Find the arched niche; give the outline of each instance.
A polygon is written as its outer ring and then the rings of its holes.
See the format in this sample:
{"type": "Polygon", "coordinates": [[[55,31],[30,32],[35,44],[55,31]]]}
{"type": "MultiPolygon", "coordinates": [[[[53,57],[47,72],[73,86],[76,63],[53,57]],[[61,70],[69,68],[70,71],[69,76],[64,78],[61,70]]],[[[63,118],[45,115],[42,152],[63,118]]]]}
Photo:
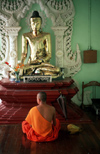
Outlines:
{"type": "MultiPolygon", "coordinates": [[[[3,58],[0,62],[2,66],[5,61],[9,61],[9,64],[10,62],[12,66],[15,66],[17,62],[18,59],[17,42],[18,33],[21,28],[19,25],[20,20],[22,20],[30,9],[31,5],[39,4],[40,7],[43,12],[45,12],[46,18],[50,18],[52,22],[53,26],[50,28],[54,31],[55,37],[55,54],[56,66],[61,67],[63,67],[65,71],[65,76],[72,76],[76,74],[80,70],[81,66],[81,59],[80,52],[78,44],[77,45],[76,52],[72,52],[71,45],[71,39],[73,28],[73,21],[75,13],[74,5],[73,4],[72,0],[64,0],[60,1],[52,0],[40,0],[42,1],[36,0],[26,0],[24,1],[20,0],[8,1],[4,0],[0,2],[1,4],[1,9],[3,13],[1,14],[0,19],[1,20],[5,22],[5,24],[2,28],[6,31],[5,40],[7,47],[5,52],[4,53],[4,57],[8,56],[6,57],[8,58],[3,58]],[[5,17],[7,21],[6,23],[5,21],[5,17]],[[8,16],[5,15],[8,14],[8,16]]],[[[43,16],[43,19],[45,22],[44,18],[43,16]]]]}

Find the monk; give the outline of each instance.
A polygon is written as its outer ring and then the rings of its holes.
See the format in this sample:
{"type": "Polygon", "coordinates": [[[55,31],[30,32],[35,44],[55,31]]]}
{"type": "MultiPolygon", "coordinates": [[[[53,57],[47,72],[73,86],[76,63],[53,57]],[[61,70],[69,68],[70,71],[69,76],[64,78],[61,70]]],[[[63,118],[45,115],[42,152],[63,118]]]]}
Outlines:
{"type": "Polygon", "coordinates": [[[22,122],[22,130],[24,134],[25,132],[27,136],[27,140],[28,139],[32,141],[39,142],[43,142],[52,141],[58,138],[58,134],[60,129],[60,123],[58,119],[56,119],[56,112],[54,107],[47,104],[46,103],[46,97],[47,97],[45,92],[41,92],[37,94],[37,101],[38,105],[30,109],[30,110],[25,120],[25,121],[22,122]]]}

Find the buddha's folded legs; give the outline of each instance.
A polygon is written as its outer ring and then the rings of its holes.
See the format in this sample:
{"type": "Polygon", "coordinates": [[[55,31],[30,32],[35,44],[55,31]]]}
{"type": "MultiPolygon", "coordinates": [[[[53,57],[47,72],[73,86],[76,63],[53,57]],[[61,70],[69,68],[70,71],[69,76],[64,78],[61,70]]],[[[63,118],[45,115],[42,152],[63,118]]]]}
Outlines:
{"type": "Polygon", "coordinates": [[[20,75],[23,75],[21,76],[26,75],[33,75],[37,74],[44,75],[50,75],[55,78],[59,76],[61,76],[62,72],[61,74],[60,68],[56,67],[55,67],[52,65],[48,63],[42,63],[39,65],[29,65],[31,66],[28,65],[24,66],[22,70],[20,71],[20,75]]]}

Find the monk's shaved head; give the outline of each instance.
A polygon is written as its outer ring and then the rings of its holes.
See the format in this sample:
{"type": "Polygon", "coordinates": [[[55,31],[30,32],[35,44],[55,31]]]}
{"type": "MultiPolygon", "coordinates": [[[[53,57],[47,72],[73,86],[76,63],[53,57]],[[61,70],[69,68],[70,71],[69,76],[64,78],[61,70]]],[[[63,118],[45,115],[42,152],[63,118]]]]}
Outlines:
{"type": "Polygon", "coordinates": [[[37,96],[38,96],[38,97],[42,102],[46,102],[47,96],[45,92],[39,92],[37,96]]]}

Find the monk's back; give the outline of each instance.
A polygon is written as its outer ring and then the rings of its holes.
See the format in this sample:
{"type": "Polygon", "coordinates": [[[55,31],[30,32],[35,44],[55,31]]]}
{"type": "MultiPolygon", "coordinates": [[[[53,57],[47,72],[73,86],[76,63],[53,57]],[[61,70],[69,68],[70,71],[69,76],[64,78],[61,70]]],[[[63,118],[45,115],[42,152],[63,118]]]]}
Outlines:
{"type": "Polygon", "coordinates": [[[51,122],[53,119],[53,117],[55,113],[55,108],[46,104],[44,105],[38,105],[37,108],[40,113],[47,121],[51,122]]]}

